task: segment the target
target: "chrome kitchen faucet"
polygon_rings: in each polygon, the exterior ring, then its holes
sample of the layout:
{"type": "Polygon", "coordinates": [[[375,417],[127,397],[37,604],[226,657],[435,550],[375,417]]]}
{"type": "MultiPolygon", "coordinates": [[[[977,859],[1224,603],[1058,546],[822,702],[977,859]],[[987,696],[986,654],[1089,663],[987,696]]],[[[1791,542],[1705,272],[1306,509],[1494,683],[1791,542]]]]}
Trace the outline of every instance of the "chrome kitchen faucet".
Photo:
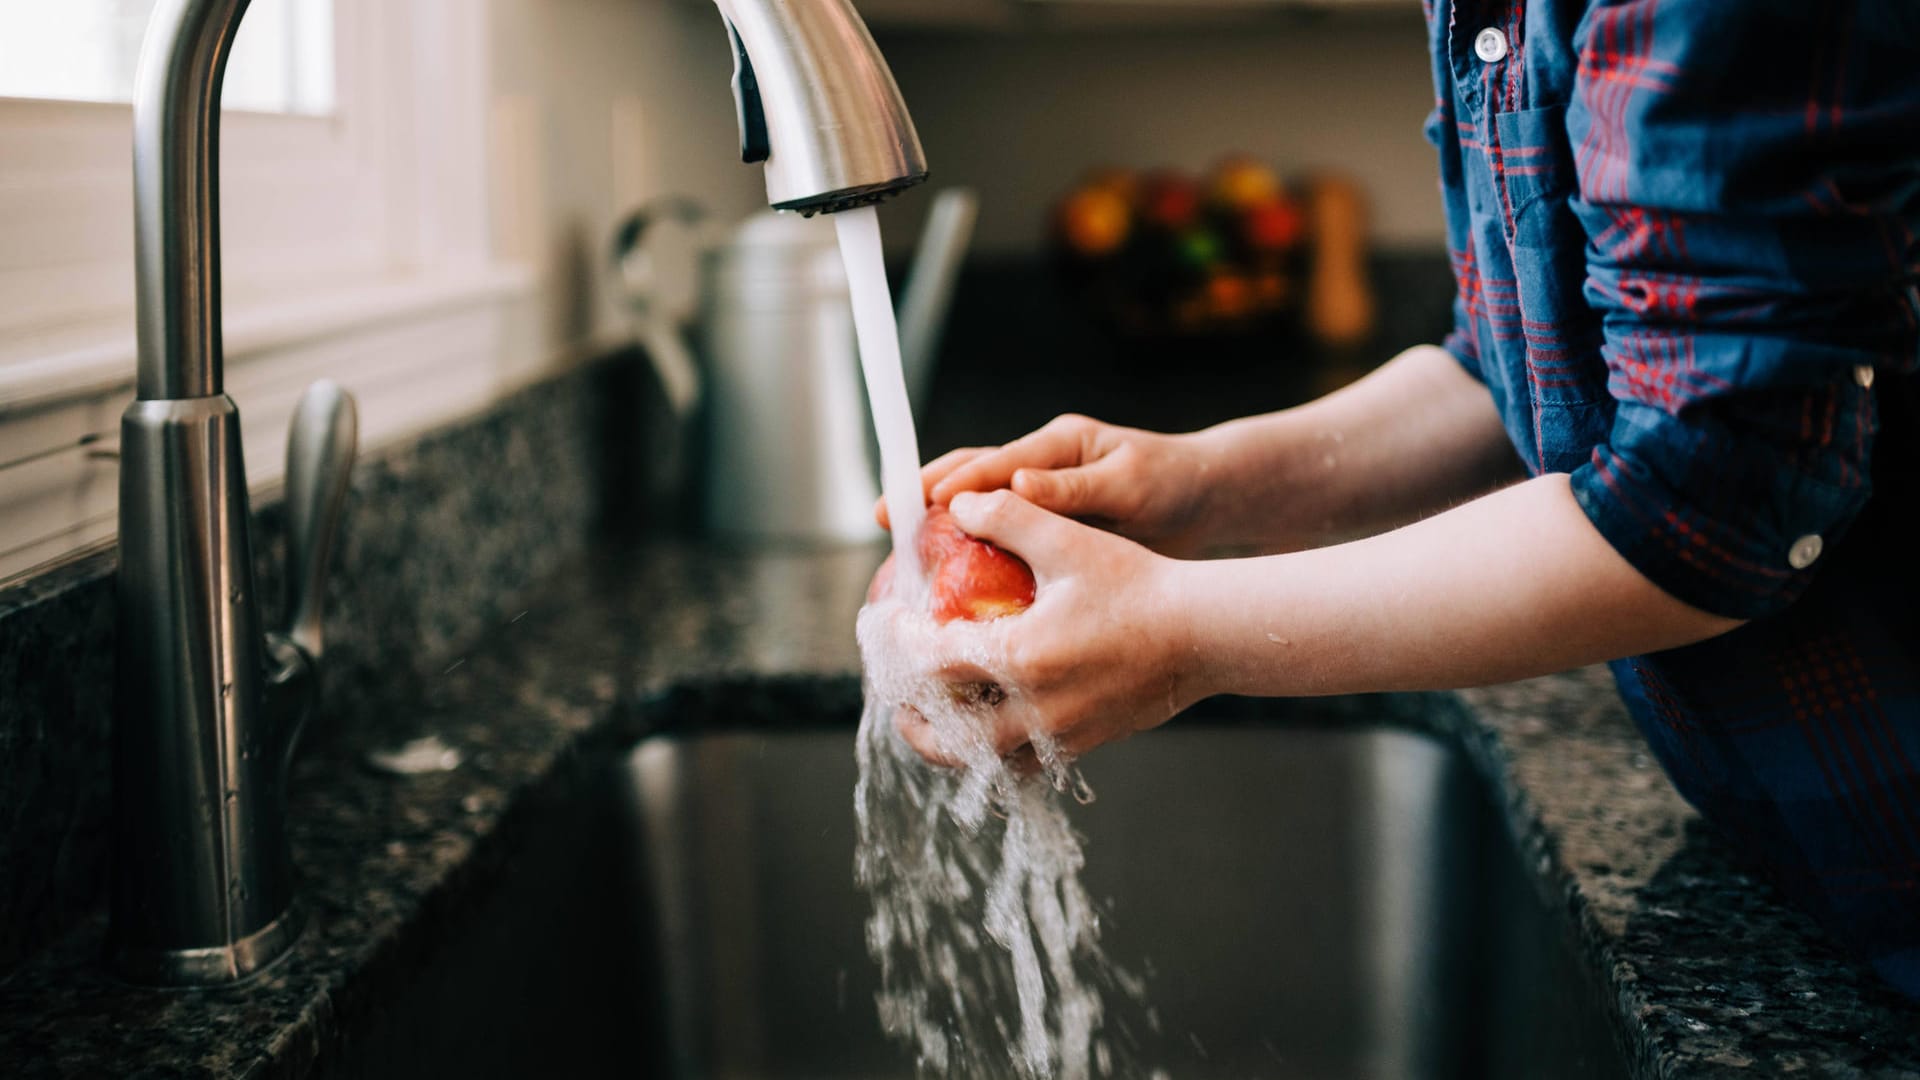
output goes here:
{"type": "MultiPolygon", "coordinates": [[[[249,0],[159,0],[143,48],[134,101],[136,257],[139,348],[137,395],[122,422],[114,765],[115,839],[109,960],[132,981],[167,986],[215,985],[248,977],[286,953],[300,930],[287,830],[286,781],[293,753],[314,698],[323,649],[323,597],[330,551],[344,508],[358,430],[354,401],[332,382],[315,383],[299,404],[289,442],[286,493],[288,544],[287,629],[263,633],[255,586],[238,409],[223,390],[218,185],[220,102],[226,63],[249,0]]],[[[894,79],[850,0],[716,0],[732,36],[743,159],[765,164],[770,204],[808,214],[865,206],[927,178],[923,151],[894,79]]]]}
{"type": "Polygon", "coordinates": [[[253,570],[248,498],[237,407],[224,392],[217,176],[221,86],[232,41],[248,0],[160,0],[144,46],[134,96],[134,149],[138,339],[137,396],[122,419],[114,763],[114,854],[109,957],[129,980],[164,985],[206,985],[244,978],[284,953],[299,931],[286,829],[286,774],[312,700],[322,653],[322,605],[328,557],[344,506],[357,437],[353,400],[329,381],[311,387],[297,409],[287,454],[288,629],[264,635],[253,570]]]}

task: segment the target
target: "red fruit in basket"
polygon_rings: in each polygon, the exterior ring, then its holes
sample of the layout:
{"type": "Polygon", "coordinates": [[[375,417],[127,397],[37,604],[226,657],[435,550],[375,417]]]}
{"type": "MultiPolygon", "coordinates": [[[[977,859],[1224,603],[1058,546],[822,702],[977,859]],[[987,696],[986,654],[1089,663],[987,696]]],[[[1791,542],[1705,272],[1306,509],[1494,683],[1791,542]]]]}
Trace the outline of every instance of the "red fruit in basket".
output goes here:
{"type": "Polygon", "coordinates": [[[1098,257],[1112,254],[1125,244],[1131,229],[1131,209],[1124,197],[1111,187],[1084,187],[1064,199],[1057,212],[1057,225],[1061,238],[1071,251],[1084,257],[1098,257]]]}
{"type": "Polygon", "coordinates": [[[1297,205],[1282,196],[1258,203],[1246,210],[1241,219],[1242,236],[1248,245],[1258,251],[1276,252],[1289,250],[1299,243],[1304,231],[1304,216],[1297,205]]]}
{"type": "Polygon", "coordinates": [[[1197,220],[1201,205],[1201,194],[1198,186],[1185,176],[1169,172],[1161,172],[1149,177],[1143,185],[1141,195],[1142,215],[1148,222],[1163,228],[1176,231],[1187,228],[1197,220]]]}
{"type": "MultiPolygon", "coordinates": [[[[967,535],[944,507],[932,507],[919,535],[918,548],[929,583],[929,614],[941,625],[958,619],[985,621],[1020,613],[1032,605],[1037,585],[1029,567],[1019,558],[990,543],[967,535]]],[[[895,561],[890,556],[876,575],[867,595],[870,603],[887,595],[892,589],[895,561]]]]}

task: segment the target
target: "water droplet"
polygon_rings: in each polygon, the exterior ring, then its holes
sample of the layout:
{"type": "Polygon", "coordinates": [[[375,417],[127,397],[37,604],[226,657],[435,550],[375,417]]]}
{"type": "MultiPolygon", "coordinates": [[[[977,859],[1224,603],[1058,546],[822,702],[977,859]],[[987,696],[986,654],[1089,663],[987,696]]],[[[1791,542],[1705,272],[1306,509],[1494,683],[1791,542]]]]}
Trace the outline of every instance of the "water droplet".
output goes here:
{"type": "Polygon", "coordinates": [[[1070,775],[1071,793],[1076,802],[1082,805],[1091,805],[1096,799],[1095,792],[1080,770],[1075,768],[1070,775]]]}

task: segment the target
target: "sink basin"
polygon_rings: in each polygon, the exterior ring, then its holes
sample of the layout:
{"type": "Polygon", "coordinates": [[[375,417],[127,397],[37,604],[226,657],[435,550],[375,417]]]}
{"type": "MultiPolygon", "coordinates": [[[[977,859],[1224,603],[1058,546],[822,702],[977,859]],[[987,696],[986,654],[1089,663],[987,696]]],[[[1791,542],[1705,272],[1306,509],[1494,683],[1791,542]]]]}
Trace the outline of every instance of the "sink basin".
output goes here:
{"type": "MultiPolygon", "coordinates": [[[[1175,1078],[1601,1078],[1627,1075],[1592,981],[1532,886],[1479,778],[1448,743],[1406,730],[1329,723],[1326,704],[1201,708],[1163,731],[1099,752],[1085,766],[1099,798],[1073,815],[1087,840],[1086,884],[1104,911],[1105,945],[1121,966],[1144,973],[1162,1026],[1139,1055],[1175,1078]]],[[[524,800],[437,920],[436,944],[397,978],[401,988],[373,1015],[343,1018],[341,1044],[322,1058],[324,1075],[361,1077],[418,1075],[801,1078],[912,1076],[911,1058],[879,1032],[872,998],[878,982],[862,941],[867,902],[853,884],[853,715],[831,694],[709,691],[679,697],[644,719],[655,735],[572,769],[576,779],[524,800]]]]}

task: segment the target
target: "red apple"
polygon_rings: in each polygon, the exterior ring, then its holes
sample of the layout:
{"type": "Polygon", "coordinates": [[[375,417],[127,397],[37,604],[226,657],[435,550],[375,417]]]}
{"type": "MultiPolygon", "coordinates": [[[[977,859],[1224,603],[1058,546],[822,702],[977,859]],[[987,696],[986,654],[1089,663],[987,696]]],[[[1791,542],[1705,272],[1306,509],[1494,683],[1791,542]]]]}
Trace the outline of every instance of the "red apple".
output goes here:
{"type": "MultiPolygon", "coordinates": [[[[929,614],[941,625],[957,619],[985,621],[1019,613],[1032,605],[1037,583],[1025,562],[994,545],[966,534],[944,507],[932,507],[918,537],[919,555],[929,583],[929,614]]],[[[876,575],[867,595],[870,603],[886,595],[891,589],[895,562],[890,556],[876,575]]]]}
{"type": "Polygon", "coordinates": [[[1297,244],[1303,235],[1305,222],[1299,207],[1287,199],[1277,197],[1248,208],[1243,215],[1241,221],[1243,235],[1248,244],[1257,250],[1265,252],[1279,252],[1289,250],[1297,244]]]}
{"type": "Polygon", "coordinates": [[[1201,190],[1190,178],[1171,171],[1163,171],[1150,175],[1142,186],[1142,215],[1150,223],[1171,231],[1185,230],[1198,220],[1201,203],[1201,190]]]}

